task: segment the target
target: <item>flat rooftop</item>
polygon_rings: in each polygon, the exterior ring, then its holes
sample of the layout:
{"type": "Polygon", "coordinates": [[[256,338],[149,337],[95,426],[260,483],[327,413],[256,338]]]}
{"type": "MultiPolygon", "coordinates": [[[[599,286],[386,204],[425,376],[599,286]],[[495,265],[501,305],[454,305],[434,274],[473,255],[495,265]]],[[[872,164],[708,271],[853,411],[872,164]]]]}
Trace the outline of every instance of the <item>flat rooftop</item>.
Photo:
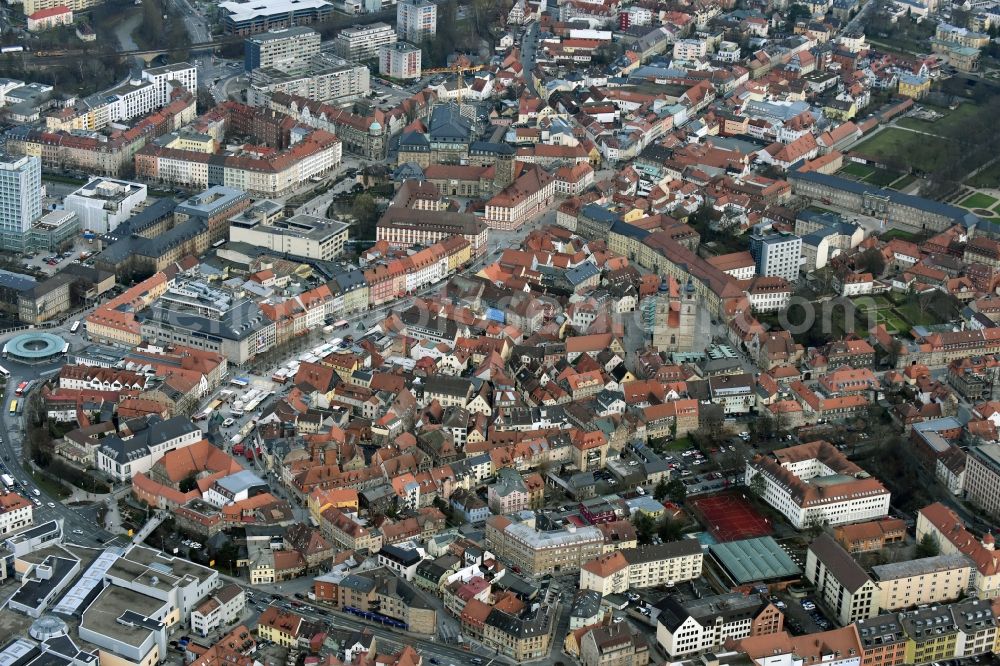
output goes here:
{"type": "Polygon", "coordinates": [[[878,580],[888,580],[918,576],[956,569],[965,568],[975,568],[975,563],[961,552],[949,555],[942,555],[873,566],[871,571],[878,580]]]}
{"type": "Polygon", "coordinates": [[[147,639],[153,629],[135,621],[129,626],[119,621],[127,612],[130,618],[152,617],[164,607],[167,603],[116,585],[111,585],[103,591],[91,605],[84,611],[81,626],[103,635],[108,636],[133,647],[140,647],[147,639]]]}
{"type": "Polygon", "coordinates": [[[710,545],[709,549],[712,554],[727,571],[737,584],[741,584],[756,581],[786,578],[799,575],[803,572],[772,537],[767,536],[710,545]]]}
{"type": "Polygon", "coordinates": [[[262,15],[288,14],[293,12],[326,8],[333,9],[333,5],[325,0],[259,0],[255,2],[244,2],[228,1],[219,3],[219,7],[229,13],[230,17],[233,21],[246,21],[262,15]]]}

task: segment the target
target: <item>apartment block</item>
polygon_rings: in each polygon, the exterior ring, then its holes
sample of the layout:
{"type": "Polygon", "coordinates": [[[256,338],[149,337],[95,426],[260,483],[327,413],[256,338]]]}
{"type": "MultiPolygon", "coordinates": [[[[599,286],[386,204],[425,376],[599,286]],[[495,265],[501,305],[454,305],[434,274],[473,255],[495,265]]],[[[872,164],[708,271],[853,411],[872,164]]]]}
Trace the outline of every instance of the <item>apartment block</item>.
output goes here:
{"type": "Polygon", "coordinates": [[[840,624],[846,625],[861,619],[870,618],[877,614],[880,600],[880,591],[878,586],[857,562],[829,534],[822,534],[811,543],[807,552],[806,565],[806,577],[815,586],[822,604],[833,613],[840,624]]]}
{"type": "Polygon", "coordinates": [[[368,25],[346,28],[340,31],[333,40],[334,50],[338,56],[354,62],[369,60],[377,58],[381,47],[395,43],[398,39],[396,31],[390,25],[383,23],[374,23],[368,25]]]}
{"type": "Polygon", "coordinates": [[[415,44],[419,44],[436,34],[437,20],[437,5],[430,0],[400,0],[397,5],[397,19],[396,32],[399,39],[415,44]]]}
{"type": "Polygon", "coordinates": [[[314,29],[302,25],[270,31],[249,37],[245,40],[244,65],[245,71],[249,73],[259,68],[271,68],[286,69],[298,63],[305,62],[320,52],[320,34],[314,29]]]}
{"type": "Polygon", "coordinates": [[[580,570],[579,588],[583,590],[594,590],[602,595],[619,594],[628,590],[666,585],[670,586],[683,581],[692,580],[702,575],[703,553],[699,543],[692,539],[683,539],[678,541],[615,551],[600,556],[584,564],[580,570]]]}
{"type": "Polygon", "coordinates": [[[954,601],[969,591],[974,569],[972,560],[962,554],[950,554],[874,566],[872,572],[880,591],[880,607],[885,610],[895,610],[914,607],[919,605],[932,604],[954,601]]]}
{"type": "Polygon", "coordinates": [[[419,79],[421,75],[421,63],[422,53],[420,48],[405,42],[398,42],[382,46],[379,50],[379,71],[382,75],[404,80],[413,79],[419,79]]]}

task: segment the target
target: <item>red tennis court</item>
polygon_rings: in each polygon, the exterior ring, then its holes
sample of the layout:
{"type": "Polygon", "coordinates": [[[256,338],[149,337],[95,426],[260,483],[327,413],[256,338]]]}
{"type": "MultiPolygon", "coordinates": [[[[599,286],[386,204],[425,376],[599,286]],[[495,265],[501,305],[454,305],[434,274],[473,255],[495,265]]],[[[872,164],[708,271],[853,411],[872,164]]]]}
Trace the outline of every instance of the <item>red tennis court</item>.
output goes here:
{"type": "Polygon", "coordinates": [[[725,542],[771,535],[775,532],[767,518],[761,515],[744,496],[743,491],[732,491],[721,494],[690,500],[695,512],[712,535],[720,542],[725,542]]]}

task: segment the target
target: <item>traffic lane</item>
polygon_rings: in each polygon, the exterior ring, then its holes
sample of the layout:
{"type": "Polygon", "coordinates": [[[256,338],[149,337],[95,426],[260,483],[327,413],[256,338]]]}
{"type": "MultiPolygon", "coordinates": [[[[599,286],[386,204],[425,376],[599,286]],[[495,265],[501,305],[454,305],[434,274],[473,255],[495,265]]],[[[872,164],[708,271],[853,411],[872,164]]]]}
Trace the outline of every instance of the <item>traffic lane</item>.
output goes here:
{"type": "MultiPolygon", "coordinates": [[[[84,516],[83,512],[65,506],[59,498],[50,496],[44,488],[39,488],[38,498],[42,503],[41,507],[35,507],[33,511],[34,522],[39,523],[54,518],[63,518],[64,530],[71,531],[77,529],[92,533],[102,537],[109,534],[93,520],[84,516]]],[[[22,464],[19,448],[13,445],[13,433],[20,433],[22,429],[22,415],[11,416],[8,411],[4,410],[0,419],[4,426],[4,431],[0,436],[0,450],[6,458],[4,462],[12,475],[23,486],[23,481],[31,478],[28,468],[22,464]]],[[[5,395],[12,393],[12,388],[22,381],[36,378],[48,371],[45,366],[32,367],[30,374],[17,374],[20,369],[19,364],[8,363],[7,368],[11,373],[5,391],[5,395]]],[[[30,488],[36,485],[29,483],[30,488]]]]}
{"type": "MultiPolygon", "coordinates": [[[[322,608],[307,601],[294,600],[300,606],[292,606],[292,601],[287,595],[277,595],[288,607],[291,612],[317,622],[325,622],[336,627],[357,630],[368,630],[378,637],[400,645],[408,644],[418,649],[422,656],[448,660],[458,660],[453,662],[443,661],[442,664],[465,664],[470,656],[480,656],[476,652],[459,649],[429,640],[416,637],[410,634],[391,630],[377,624],[372,624],[360,619],[356,620],[334,611],[322,608]]],[[[260,592],[267,600],[267,605],[281,605],[273,599],[274,595],[260,592]]],[[[480,654],[484,655],[488,651],[483,650],[480,654]]]]}

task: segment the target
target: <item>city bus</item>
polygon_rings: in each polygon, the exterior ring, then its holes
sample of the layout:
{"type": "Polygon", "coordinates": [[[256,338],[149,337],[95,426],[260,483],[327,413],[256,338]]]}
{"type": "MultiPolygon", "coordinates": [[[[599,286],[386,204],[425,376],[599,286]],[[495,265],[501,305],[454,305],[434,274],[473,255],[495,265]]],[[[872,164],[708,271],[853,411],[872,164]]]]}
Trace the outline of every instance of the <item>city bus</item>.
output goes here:
{"type": "Polygon", "coordinates": [[[18,401],[15,399],[11,401],[9,409],[9,414],[13,415],[17,413],[18,401]]]}
{"type": "Polygon", "coordinates": [[[15,390],[15,395],[19,396],[23,395],[27,388],[28,388],[29,382],[25,381],[21,381],[18,385],[15,390]]]}
{"type": "Polygon", "coordinates": [[[82,323],[78,320],[71,325],[70,329],[70,333],[76,333],[82,323]]]}
{"type": "Polygon", "coordinates": [[[4,380],[9,379],[10,375],[10,372],[6,369],[1,366],[0,367],[0,375],[4,380]]]}
{"type": "Polygon", "coordinates": [[[249,380],[246,378],[234,378],[230,380],[230,384],[242,388],[244,388],[249,385],[249,380]]]}

